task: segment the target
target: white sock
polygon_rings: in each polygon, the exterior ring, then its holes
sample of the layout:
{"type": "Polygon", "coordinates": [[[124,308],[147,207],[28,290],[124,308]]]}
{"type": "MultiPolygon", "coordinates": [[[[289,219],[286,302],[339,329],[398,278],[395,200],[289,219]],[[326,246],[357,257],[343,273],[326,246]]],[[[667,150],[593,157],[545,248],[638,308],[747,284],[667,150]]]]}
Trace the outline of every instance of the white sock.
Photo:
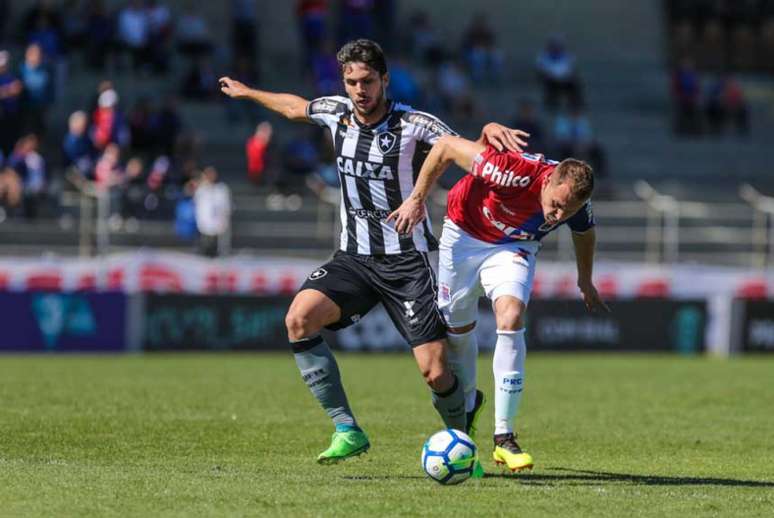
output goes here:
{"type": "Polygon", "coordinates": [[[517,331],[506,331],[498,330],[493,361],[493,365],[495,396],[495,434],[512,433],[514,424],[522,394],[524,374],[524,362],[526,354],[525,333],[524,328],[517,331]]]}
{"type": "Polygon", "coordinates": [[[478,345],[474,328],[466,333],[456,334],[450,332],[447,334],[449,346],[448,355],[448,361],[452,370],[457,376],[462,385],[465,399],[465,408],[466,412],[472,411],[475,405],[477,374],[478,345]]]}

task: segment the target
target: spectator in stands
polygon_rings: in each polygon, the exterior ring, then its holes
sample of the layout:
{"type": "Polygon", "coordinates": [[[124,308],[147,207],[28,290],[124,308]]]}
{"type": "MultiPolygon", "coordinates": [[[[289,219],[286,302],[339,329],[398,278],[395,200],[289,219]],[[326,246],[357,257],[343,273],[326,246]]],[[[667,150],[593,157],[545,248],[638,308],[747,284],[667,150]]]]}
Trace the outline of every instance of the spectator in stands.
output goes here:
{"type": "Polygon", "coordinates": [[[415,106],[422,104],[422,92],[418,81],[414,75],[411,69],[402,57],[397,56],[391,60],[390,73],[390,79],[388,87],[390,98],[410,105],[415,106]]]}
{"type": "Polygon", "coordinates": [[[432,66],[436,66],[440,64],[443,58],[444,53],[440,39],[436,31],[432,26],[430,18],[427,12],[422,10],[416,10],[411,16],[409,20],[408,40],[407,45],[408,51],[415,61],[432,66]]]}
{"type": "Polygon", "coordinates": [[[560,107],[564,99],[571,108],[583,105],[581,83],[577,73],[574,56],[567,51],[562,40],[555,36],[548,40],[545,47],[538,55],[536,62],[537,73],[543,85],[545,106],[552,111],[560,107]]]}
{"type": "Polygon", "coordinates": [[[375,0],[373,11],[373,16],[375,24],[375,37],[387,54],[390,54],[396,50],[396,35],[399,31],[396,30],[396,21],[398,8],[397,4],[397,0],[375,0]]]}
{"type": "Polygon", "coordinates": [[[339,93],[341,89],[341,79],[340,66],[337,61],[336,56],[336,50],[332,41],[329,40],[324,43],[319,51],[313,54],[311,65],[315,87],[316,96],[320,96],[333,95],[339,93]]]}
{"type": "Polygon", "coordinates": [[[135,70],[142,68],[149,64],[150,46],[150,20],[142,0],[130,0],[129,4],[120,11],[117,24],[119,41],[123,48],[131,54],[133,66],[135,70]]]}
{"type": "Polygon", "coordinates": [[[297,129],[294,135],[287,143],[283,151],[284,167],[288,174],[281,175],[278,179],[278,185],[283,191],[287,188],[292,190],[303,182],[306,176],[316,171],[319,164],[319,151],[315,141],[316,128],[308,127],[297,129]]]}
{"type": "Polygon", "coordinates": [[[313,56],[318,52],[327,36],[325,22],[328,12],[328,4],[327,0],[297,0],[296,5],[296,15],[298,22],[304,51],[305,63],[310,64],[313,56]]]}
{"type": "Polygon", "coordinates": [[[124,169],[124,174],[120,191],[121,198],[121,214],[127,227],[131,228],[136,227],[136,221],[142,217],[145,192],[144,164],[141,158],[137,157],[133,157],[128,160],[124,169]]]}
{"type": "Polygon", "coordinates": [[[99,151],[104,151],[107,145],[111,143],[117,144],[121,147],[125,147],[129,144],[130,136],[129,129],[124,116],[118,106],[119,97],[115,90],[109,88],[98,95],[98,105],[92,116],[91,136],[94,147],[99,151]]]}
{"type": "Polygon", "coordinates": [[[595,177],[601,179],[605,177],[607,172],[606,163],[606,156],[602,147],[595,138],[590,120],[581,107],[576,106],[570,109],[569,113],[561,112],[556,117],[554,128],[555,151],[558,160],[572,157],[586,161],[594,168],[595,177]]]}
{"type": "Polygon", "coordinates": [[[462,68],[456,61],[448,60],[441,65],[438,71],[437,86],[446,110],[452,114],[452,117],[459,119],[468,119],[472,117],[474,113],[474,104],[471,84],[469,79],[462,68]]]}
{"type": "Polygon", "coordinates": [[[150,98],[146,96],[141,96],[135,102],[127,116],[132,150],[141,153],[148,153],[155,145],[155,136],[152,131],[152,126],[153,109],[150,98]]]}
{"type": "Polygon", "coordinates": [[[183,124],[178,108],[177,98],[171,94],[166,96],[160,108],[151,114],[150,128],[150,132],[154,139],[155,144],[153,148],[157,153],[168,156],[174,156],[177,142],[182,130],[183,124]]]}
{"type": "Polygon", "coordinates": [[[7,22],[11,16],[10,4],[10,0],[0,0],[0,46],[3,46],[5,44],[7,37],[7,22]]]}
{"type": "Polygon", "coordinates": [[[236,58],[243,57],[249,60],[255,60],[258,54],[257,45],[258,41],[257,14],[256,4],[255,0],[231,0],[231,29],[232,55],[236,58]]]}
{"type": "Polygon", "coordinates": [[[92,170],[94,162],[94,148],[88,134],[88,117],[86,113],[82,111],[76,111],[69,116],[68,123],[68,130],[64,137],[62,145],[63,159],[63,164],[67,171],[68,176],[74,183],[79,184],[92,174],[92,170]]]}
{"type": "Polygon", "coordinates": [[[0,166],[0,220],[5,219],[6,214],[14,212],[19,206],[23,197],[23,185],[19,176],[14,169],[10,167],[0,166]]]}
{"type": "Polygon", "coordinates": [[[86,39],[86,61],[89,66],[97,70],[103,70],[106,64],[107,58],[113,51],[114,32],[115,32],[113,23],[105,8],[103,0],[88,0],[86,11],[86,32],[88,36],[86,39]]]}
{"type": "Polygon", "coordinates": [[[267,161],[267,155],[273,132],[273,128],[269,122],[265,121],[257,125],[255,132],[247,139],[245,147],[246,153],[248,179],[255,185],[264,185],[268,182],[265,176],[267,161]]]}
{"type": "Polygon", "coordinates": [[[200,253],[209,257],[215,257],[225,251],[225,241],[230,229],[231,205],[231,195],[228,187],[223,183],[218,181],[218,173],[214,167],[206,167],[202,173],[194,195],[194,199],[197,227],[200,235],[199,246],[200,253]]]}
{"type": "Polygon", "coordinates": [[[701,95],[701,86],[699,76],[691,59],[686,58],[682,60],[679,66],[672,73],[672,93],[675,106],[675,131],[680,134],[698,134],[701,130],[701,124],[699,106],[701,95]]]}
{"type": "Polygon", "coordinates": [[[47,113],[54,100],[54,88],[52,71],[43,61],[42,50],[38,44],[33,43],[26,48],[25,59],[19,69],[19,75],[24,87],[24,93],[23,98],[25,119],[24,124],[24,131],[41,135],[45,134],[47,126],[47,113]]]}
{"type": "Polygon", "coordinates": [[[63,53],[63,38],[61,28],[61,18],[57,10],[46,2],[42,2],[40,5],[42,9],[31,20],[30,30],[26,33],[27,35],[26,44],[39,44],[44,56],[55,65],[61,60],[63,53]]]}
{"type": "Polygon", "coordinates": [[[498,48],[496,34],[489,24],[487,15],[479,12],[472,20],[463,37],[462,52],[468,68],[474,81],[478,84],[491,84],[499,82],[502,76],[504,58],[502,49],[498,48]]]}
{"type": "Polygon", "coordinates": [[[519,107],[516,115],[511,125],[511,127],[520,129],[530,134],[528,148],[530,152],[546,154],[547,150],[546,135],[543,126],[538,117],[537,108],[533,102],[524,98],[519,103],[519,107]]]}
{"type": "Polygon", "coordinates": [[[0,148],[6,155],[10,153],[19,137],[21,129],[22,103],[23,84],[10,70],[10,53],[4,50],[0,50],[0,148]]]}
{"type": "Polygon", "coordinates": [[[121,150],[117,144],[109,143],[97,161],[94,170],[94,179],[95,187],[100,191],[108,191],[122,184],[124,179],[124,172],[121,166],[120,160],[121,150]]]}
{"type": "Polygon", "coordinates": [[[16,144],[12,153],[8,160],[8,166],[14,169],[23,183],[23,211],[26,218],[33,219],[37,218],[39,205],[44,199],[46,195],[47,179],[46,164],[44,159],[38,151],[39,145],[39,138],[33,134],[28,134],[20,139],[16,144]]]}
{"type": "MultiPolygon", "coordinates": [[[[257,104],[249,103],[246,105],[237,100],[226,97],[224,100],[226,109],[226,116],[229,123],[245,122],[251,126],[260,118],[260,113],[261,109],[257,104]]],[[[259,76],[252,60],[246,56],[236,57],[234,68],[234,78],[245,84],[254,84],[258,82],[259,76]]]]}
{"type": "Polygon", "coordinates": [[[193,4],[187,4],[186,9],[179,19],[176,28],[177,41],[179,50],[185,55],[193,59],[196,59],[211,52],[212,48],[212,40],[209,27],[205,18],[198,12],[193,4]]]}
{"type": "Polygon", "coordinates": [[[185,184],[182,194],[176,203],[175,210],[175,234],[182,239],[186,241],[193,241],[197,235],[196,210],[194,199],[194,194],[196,190],[196,181],[190,181],[185,184]]]}
{"type": "Polygon", "coordinates": [[[338,25],[339,47],[348,41],[363,38],[373,39],[374,35],[374,22],[373,18],[374,4],[375,0],[339,0],[339,21],[338,25]]]}
{"type": "Polygon", "coordinates": [[[749,131],[749,124],[748,109],[742,88],[738,81],[728,75],[724,75],[712,83],[708,89],[707,98],[705,109],[709,131],[716,134],[724,131],[727,126],[732,125],[739,135],[747,135],[749,131]]]}
{"type": "Polygon", "coordinates": [[[206,57],[199,57],[193,61],[181,84],[180,93],[182,97],[194,100],[211,100],[218,94],[218,77],[214,70],[210,59],[206,57]]]}
{"type": "Polygon", "coordinates": [[[146,8],[147,12],[149,28],[149,39],[148,44],[149,54],[149,58],[155,72],[160,73],[166,73],[169,65],[169,50],[171,38],[173,30],[171,10],[166,4],[157,0],[147,0],[147,4],[146,8]]]}

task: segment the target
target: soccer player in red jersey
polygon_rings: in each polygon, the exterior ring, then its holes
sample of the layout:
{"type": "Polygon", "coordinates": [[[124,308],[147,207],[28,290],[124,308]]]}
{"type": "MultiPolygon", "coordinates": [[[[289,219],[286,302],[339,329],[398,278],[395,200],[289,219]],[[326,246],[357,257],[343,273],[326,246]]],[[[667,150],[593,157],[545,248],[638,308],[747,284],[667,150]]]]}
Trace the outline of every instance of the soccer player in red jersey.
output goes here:
{"type": "Polygon", "coordinates": [[[485,296],[492,300],[497,324],[497,337],[493,361],[495,388],[495,411],[494,460],[514,471],[533,467],[533,458],[516,443],[513,427],[524,385],[524,362],[526,352],[524,322],[541,238],[565,222],[571,228],[578,270],[578,284],[587,308],[608,310],[591,281],[595,243],[594,220],[589,200],[593,189],[593,172],[589,165],[576,159],[567,159],[561,162],[547,160],[541,155],[497,150],[490,146],[454,136],[443,136],[436,142],[422,167],[411,196],[390,217],[398,231],[407,232],[424,218],[424,202],[432,185],[452,162],[470,172],[449,191],[446,219],[440,240],[438,304],[448,325],[449,362],[463,384],[470,428],[474,428],[484,395],[476,389],[476,361],[478,349],[474,333],[479,297],[485,296]]]}

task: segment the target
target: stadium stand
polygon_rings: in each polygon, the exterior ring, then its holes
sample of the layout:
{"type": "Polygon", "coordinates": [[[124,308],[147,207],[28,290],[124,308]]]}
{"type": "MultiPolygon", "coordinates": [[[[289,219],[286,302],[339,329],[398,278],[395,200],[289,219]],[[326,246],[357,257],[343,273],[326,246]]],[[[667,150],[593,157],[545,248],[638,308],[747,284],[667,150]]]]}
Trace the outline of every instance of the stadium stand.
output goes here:
{"type": "MultiPolygon", "coordinates": [[[[253,30],[225,4],[204,3],[196,10],[213,44],[181,48],[172,28],[164,37],[160,57],[134,71],[131,59],[120,52],[107,57],[105,70],[93,70],[89,46],[67,52],[66,66],[55,66],[54,76],[63,83],[47,116],[50,125],[41,147],[48,171],[48,191],[34,220],[7,206],[0,227],[0,254],[39,254],[42,249],[57,254],[93,253],[145,246],[194,251],[192,243],[176,236],[173,222],[176,205],[196,169],[213,164],[230,187],[234,200],[231,247],[234,252],[324,257],[336,236],[336,208],[299,182],[250,184],[246,170],[245,143],[259,121],[269,120],[275,128],[267,156],[268,178],[283,177],[282,151],[298,129],[258,109],[236,108],[220,97],[212,80],[222,73],[237,74],[268,89],[296,92],[311,98],[318,90],[302,56],[326,40],[317,22],[327,16],[328,42],[343,36],[335,31],[338,14],[335,2],[298,2],[299,12],[291,1],[264,5],[253,30]],[[156,109],[185,90],[187,78],[198,78],[205,94],[177,100],[182,145],[176,146],[169,175],[158,185],[148,184],[139,217],[107,210],[108,221],[99,222],[96,200],[81,197],[63,177],[59,147],[70,113],[94,106],[98,84],[109,78],[125,115],[137,115],[137,101],[148,98],[156,109]],[[286,29],[303,23],[307,34],[288,36],[286,29]],[[210,69],[198,61],[198,54],[209,54],[210,69]],[[254,68],[245,65],[244,57],[257,56],[254,68]],[[238,40],[231,32],[241,22],[238,40]]],[[[743,74],[736,76],[749,106],[749,133],[683,136],[674,134],[670,82],[675,55],[695,52],[703,87],[709,85],[715,70],[723,66],[721,41],[732,45],[723,56],[736,56],[751,44],[750,25],[740,21],[729,40],[726,27],[711,17],[699,27],[693,18],[686,22],[672,6],[680,2],[645,2],[624,6],[612,0],[567,4],[558,18],[548,4],[512,5],[508,2],[496,3],[497,17],[475,11],[463,0],[437,4],[431,2],[393,3],[393,11],[376,18],[371,13],[341,13],[415,27],[416,20],[425,19],[421,32],[395,31],[401,39],[382,42],[420,86],[418,99],[464,134],[475,135],[486,120],[513,121],[524,98],[540,106],[541,88],[535,68],[536,57],[548,39],[558,35],[575,57],[584,95],[583,110],[607,163],[603,198],[594,205],[605,235],[599,252],[611,258],[644,259],[655,226],[652,206],[635,195],[633,184],[644,179],[680,203],[678,259],[748,264],[754,252],[754,209],[736,195],[738,183],[749,182],[765,191],[774,188],[774,178],[766,168],[774,122],[768,108],[774,96],[771,75],[750,72],[756,64],[732,63],[743,74]],[[502,79],[488,83],[485,74],[472,81],[472,118],[465,110],[445,112],[432,87],[434,64],[458,54],[472,20],[492,31],[503,54],[502,79]],[[424,46],[421,57],[411,52],[418,40],[424,46]],[[443,9],[443,24],[437,23],[443,9]]],[[[14,2],[9,17],[25,23],[7,24],[3,43],[15,67],[23,58],[36,2],[14,2]]],[[[761,23],[753,39],[760,56],[767,56],[771,23],[761,23]]],[[[541,108],[538,114],[547,133],[546,155],[553,156],[550,139],[557,115],[541,108]]],[[[545,255],[568,258],[569,245],[555,237],[547,242],[545,255]]],[[[162,151],[141,150],[146,175],[162,151]]],[[[176,2],[153,2],[154,7],[166,6],[179,18],[185,10],[176,2]]],[[[119,14],[125,2],[104,2],[108,13],[119,14]]],[[[136,152],[123,150],[123,164],[136,152]]],[[[442,207],[432,207],[438,224],[442,207]]],[[[376,23],[372,33],[386,30],[376,23]]]]}

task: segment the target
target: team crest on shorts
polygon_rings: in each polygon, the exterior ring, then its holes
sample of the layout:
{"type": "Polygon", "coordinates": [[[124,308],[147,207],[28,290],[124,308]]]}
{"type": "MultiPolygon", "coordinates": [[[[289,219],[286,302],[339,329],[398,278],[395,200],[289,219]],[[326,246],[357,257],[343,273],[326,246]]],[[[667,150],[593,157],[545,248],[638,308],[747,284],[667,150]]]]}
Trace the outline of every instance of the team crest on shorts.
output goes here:
{"type": "Polygon", "coordinates": [[[441,283],[439,289],[440,297],[443,301],[447,302],[451,300],[450,291],[450,290],[449,286],[443,283],[441,283]]]}
{"type": "Polygon", "coordinates": [[[376,137],[380,151],[384,154],[389,153],[393,148],[398,138],[390,131],[379,133],[376,137]]]}
{"type": "Polygon", "coordinates": [[[313,272],[308,278],[310,279],[308,280],[317,280],[322,278],[326,276],[328,272],[324,269],[323,268],[319,268],[313,272]]]}

